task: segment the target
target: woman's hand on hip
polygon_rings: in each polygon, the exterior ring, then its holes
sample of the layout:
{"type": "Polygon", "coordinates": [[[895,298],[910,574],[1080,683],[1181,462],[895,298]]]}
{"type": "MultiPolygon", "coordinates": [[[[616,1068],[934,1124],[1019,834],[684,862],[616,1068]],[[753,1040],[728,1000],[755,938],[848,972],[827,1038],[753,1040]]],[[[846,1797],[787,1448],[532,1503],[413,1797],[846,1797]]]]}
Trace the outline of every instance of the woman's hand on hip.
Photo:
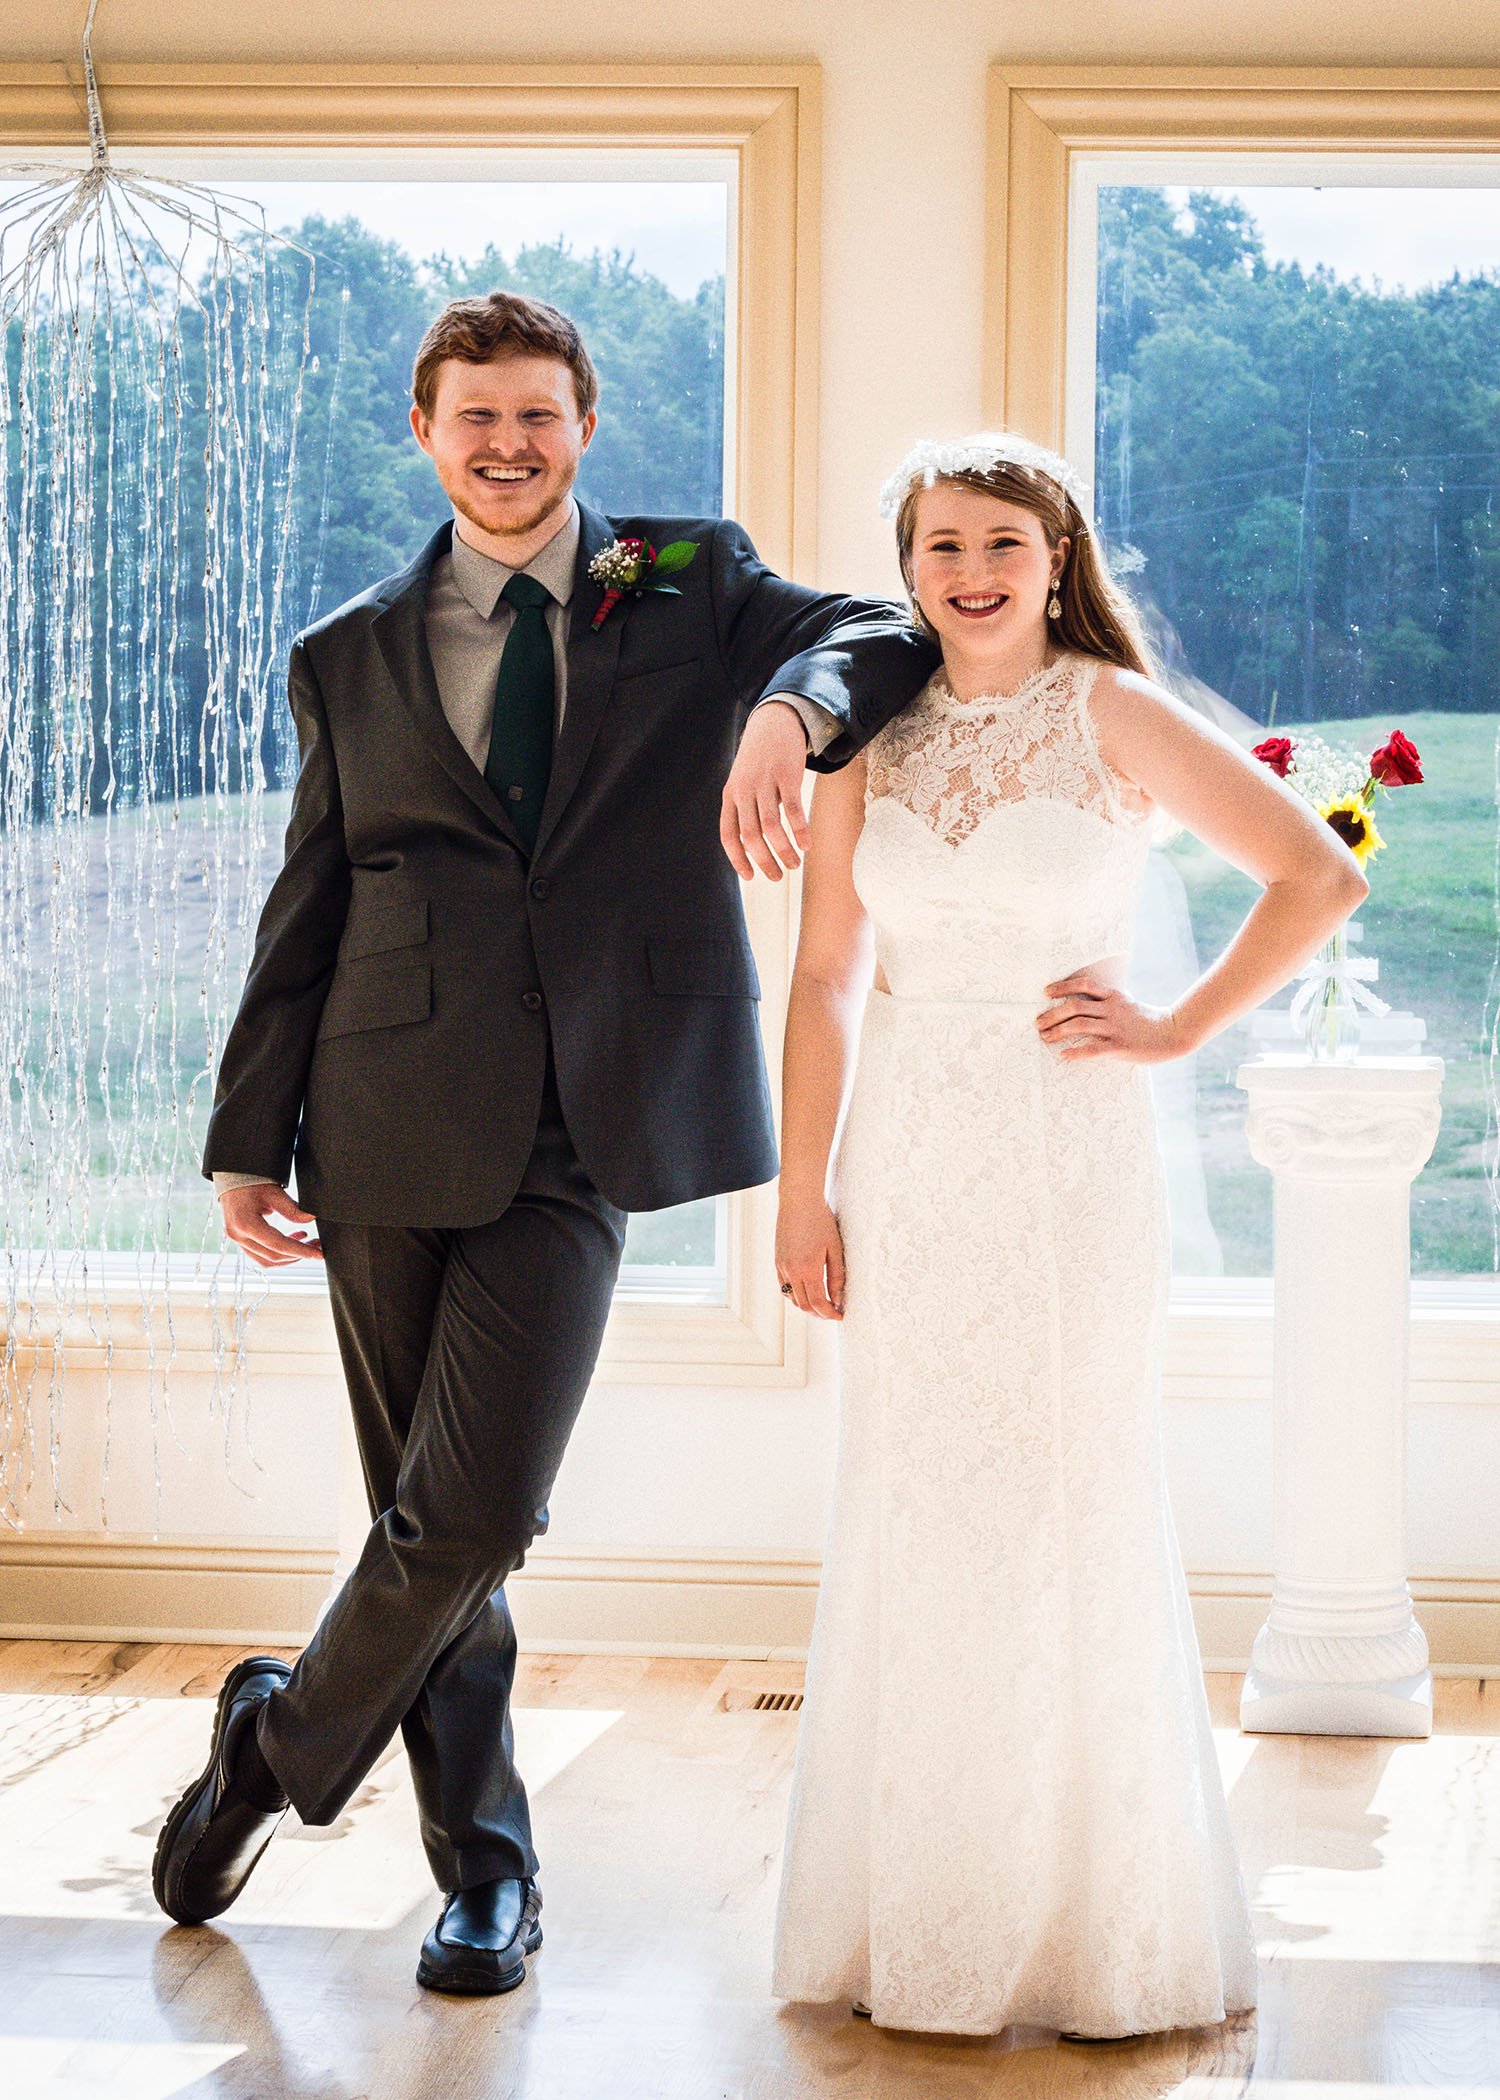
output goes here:
{"type": "Polygon", "coordinates": [[[804,1311],[821,1318],[842,1319],[845,1277],[843,1241],[833,1211],[824,1199],[798,1199],[783,1195],[779,1206],[774,1263],[783,1288],[790,1284],[790,1297],[804,1311]]]}
{"type": "Polygon", "coordinates": [[[1092,1057],[1116,1057],[1132,1063],[1151,1064],[1171,1061],[1190,1049],[1171,1010],[1143,1006],[1090,970],[1083,969],[1044,987],[1053,1002],[1036,1017],[1041,1041],[1055,1049],[1060,1060],[1069,1061],[1092,1057]]]}

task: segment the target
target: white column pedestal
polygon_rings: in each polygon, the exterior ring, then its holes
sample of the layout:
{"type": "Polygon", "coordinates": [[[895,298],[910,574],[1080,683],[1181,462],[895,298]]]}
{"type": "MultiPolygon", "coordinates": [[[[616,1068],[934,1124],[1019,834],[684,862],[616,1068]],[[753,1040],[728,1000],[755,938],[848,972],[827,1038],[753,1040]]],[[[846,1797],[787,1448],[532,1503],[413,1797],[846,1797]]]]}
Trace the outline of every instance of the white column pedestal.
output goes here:
{"type": "Polygon", "coordinates": [[[1274,1576],[1271,1611],[1255,1642],[1241,1702],[1241,1726],[1248,1731],[1420,1737],[1431,1733],[1431,1683],[1426,1640],[1412,1613],[1404,1550],[1405,1412],[1408,1359],[1410,1183],[1431,1154],[1439,1123],[1443,1060],[1426,1056],[1374,1057],[1339,1066],[1285,1054],[1243,1064],[1236,1077],[1249,1096],[1248,1131],[1251,1153],[1275,1177],[1274,1576]]]}

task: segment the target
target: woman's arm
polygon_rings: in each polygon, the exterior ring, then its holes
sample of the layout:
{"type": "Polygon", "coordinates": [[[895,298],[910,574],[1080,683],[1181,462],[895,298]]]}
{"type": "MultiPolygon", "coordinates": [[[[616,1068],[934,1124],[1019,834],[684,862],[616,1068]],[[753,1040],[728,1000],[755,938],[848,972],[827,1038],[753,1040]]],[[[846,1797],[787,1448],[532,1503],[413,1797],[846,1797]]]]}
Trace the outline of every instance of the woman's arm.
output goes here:
{"type": "Polygon", "coordinates": [[[837,1123],[853,1062],[864,997],[873,976],[873,931],[853,884],[851,860],[864,820],[865,759],[861,753],[838,772],[821,775],[815,785],[805,863],[798,944],[789,998],[783,1065],[782,1159],[776,1246],[777,1273],[802,1309],[825,1318],[842,1318],[844,1276],[842,1243],[827,1194],[828,1169],[837,1123]]]}
{"type": "Polygon", "coordinates": [[[1142,1062],[1164,1061],[1192,1051],[1285,984],[1369,892],[1351,851],[1303,799],[1214,725],[1177,701],[1163,688],[1131,671],[1113,669],[1097,675],[1090,699],[1102,759],[1116,773],[1264,889],[1230,943],[1168,1012],[1146,1010],[1086,970],[1047,986],[1047,995],[1059,1002],[1039,1016],[1039,1032],[1066,1058],[1111,1054],[1142,1062]]]}

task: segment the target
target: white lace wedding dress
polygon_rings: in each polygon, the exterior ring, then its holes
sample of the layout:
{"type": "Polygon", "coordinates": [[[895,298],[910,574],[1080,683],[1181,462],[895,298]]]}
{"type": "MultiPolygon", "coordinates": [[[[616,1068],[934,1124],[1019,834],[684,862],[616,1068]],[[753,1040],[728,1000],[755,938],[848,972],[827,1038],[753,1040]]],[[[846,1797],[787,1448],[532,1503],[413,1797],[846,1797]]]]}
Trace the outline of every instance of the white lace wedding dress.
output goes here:
{"type": "Polygon", "coordinates": [[[927,2031],[991,2034],[1014,2022],[1105,2035],[1214,2023],[1255,2003],[1256,1959],[1208,1718],[1200,1661],[1164,1480],[1158,1420],[1158,1361],[1170,1257],[1147,1068],[1111,1058],[1061,1062],[1033,1027],[1054,978],[1128,950],[1150,831],[1099,758],[1088,697],[1098,661],[1069,651],[1011,695],[961,703],[941,674],[869,746],[865,822],[853,866],[889,989],[870,991],[833,1195],[847,1254],[840,1427],[834,1496],[806,1681],[775,1930],[772,1991],[782,1999],[865,2001],[879,2025],[927,2031]]]}

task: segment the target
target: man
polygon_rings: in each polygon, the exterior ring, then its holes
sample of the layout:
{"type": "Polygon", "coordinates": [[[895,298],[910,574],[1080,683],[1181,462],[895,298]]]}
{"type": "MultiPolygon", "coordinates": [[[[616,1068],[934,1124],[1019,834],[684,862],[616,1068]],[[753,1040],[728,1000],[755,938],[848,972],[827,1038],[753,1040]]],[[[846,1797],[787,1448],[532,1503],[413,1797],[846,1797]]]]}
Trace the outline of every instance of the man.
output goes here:
{"type": "Polygon", "coordinates": [[[246,986],[221,1064],[203,1166],[220,1193],[227,1235],[263,1266],[323,1258],[374,1522],[359,1561],[294,1668],[262,1656],[238,1664],[221,1691],[207,1766],[163,1825],[152,1878],[158,1901],[179,1922],[207,1920],[233,1902],[290,1802],[310,1825],[334,1819],[399,1725],[410,1757],[427,1853],[445,1901],[417,1968],[424,1986],[473,1993],[514,1988],[540,1939],[538,1869],[508,1711],[517,1647],[502,1583],[548,1520],[547,1498],[596,1361],[629,1213],[765,1182],[778,1167],[755,1008],[759,990],[733,867],[778,877],[805,841],[801,773],[858,718],[863,734],[916,693],[936,659],[895,606],[818,594],[775,577],[733,522],[602,517],[572,490],[597,422],[595,370],[571,320],[543,303],[499,293],[450,305],[426,333],[415,360],[411,422],[454,511],[410,566],[299,635],[288,678],[301,758],[282,867],[263,908],[246,986]],[[642,575],[637,539],[673,555],[642,575]],[[599,578],[647,586],[609,597],[599,578]]]}

